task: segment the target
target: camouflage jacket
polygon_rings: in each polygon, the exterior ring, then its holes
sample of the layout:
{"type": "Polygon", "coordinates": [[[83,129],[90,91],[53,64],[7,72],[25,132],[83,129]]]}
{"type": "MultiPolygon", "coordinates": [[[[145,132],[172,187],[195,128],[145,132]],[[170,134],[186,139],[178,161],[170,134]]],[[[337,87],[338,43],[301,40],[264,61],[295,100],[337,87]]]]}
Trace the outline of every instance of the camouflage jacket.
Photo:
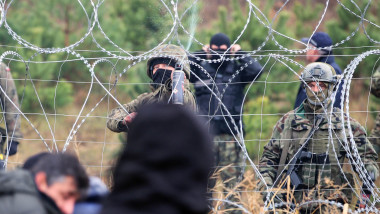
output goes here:
{"type": "MultiPolygon", "coordinates": [[[[348,129],[346,121],[345,123],[346,136],[343,132],[343,125],[341,121],[339,108],[335,108],[331,120],[331,128],[329,126],[326,115],[322,120],[319,126],[313,134],[307,145],[307,151],[313,152],[313,160],[305,160],[297,174],[301,177],[303,183],[307,188],[294,194],[298,203],[303,200],[303,194],[307,195],[311,189],[323,189],[322,194],[327,195],[329,188],[325,181],[331,180],[337,185],[344,185],[345,181],[338,165],[338,160],[342,167],[347,151],[343,148],[345,135],[351,148],[351,144],[349,139],[349,129],[352,131],[356,146],[362,160],[366,166],[373,165],[378,171],[378,167],[376,163],[377,155],[371,144],[367,139],[365,130],[358,122],[351,118],[345,116],[344,120],[350,122],[351,127],[348,129]],[[329,129],[331,130],[333,136],[329,137],[329,129]],[[322,160],[317,157],[324,157],[322,160]]],[[[264,151],[259,164],[259,170],[268,186],[272,187],[275,180],[279,176],[280,183],[286,174],[287,167],[282,175],[277,176],[277,172],[283,148],[287,141],[290,141],[285,164],[288,164],[300,147],[303,141],[301,140],[312,127],[314,116],[305,113],[304,103],[294,110],[287,113],[275,125],[271,139],[268,144],[264,147],[264,151]]],[[[348,198],[352,193],[350,188],[348,192],[343,192],[348,198]]],[[[264,182],[260,182],[258,186],[263,190],[264,182]]],[[[317,197],[316,195],[312,196],[308,197],[317,197]]]]}
{"type": "Polygon", "coordinates": [[[373,74],[372,79],[371,93],[375,96],[379,98],[380,98],[380,65],[379,68],[377,68],[376,72],[373,74]]]}
{"type": "MultiPolygon", "coordinates": [[[[377,153],[379,153],[380,151],[380,113],[378,113],[378,114],[375,121],[375,126],[371,132],[371,134],[369,137],[370,142],[372,143],[375,148],[377,153]]],[[[375,73],[373,75],[372,80],[371,93],[377,97],[380,98],[380,66],[375,73]]]]}
{"type": "Polygon", "coordinates": [[[19,141],[23,136],[20,130],[20,126],[21,116],[15,106],[16,105],[19,109],[19,104],[17,92],[10,70],[4,63],[0,63],[0,85],[5,92],[8,97],[8,99],[4,93],[0,93],[3,113],[3,118],[5,118],[5,122],[8,136],[13,138],[15,141],[19,141]]]}
{"type": "Polygon", "coordinates": [[[377,153],[379,153],[380,151],[380,113],[378,113],[378,114],[375,121],[375,127],[372,129],[371,134],[368,139],[374,147],[377,153]]]}
{"type": "MultiPolygon", "coordinates": [[[[122,105],[127,111],[126,113],[120,106],[112,110],[108,117],[107,126],[111,131],[118,132],[128,132],[128,127],[122,123],[123,119],[130,113],[138,111],[141,106],[158,102],[165,102],[167,103],[171,95],[171,89],[169,84],[161,86],[157,89],[149,93],[144,93],[138,96],[138,97],[127,104],[122,105]]],[[[189,90],[188,84],[189,85],[188,81],[185,81],[186,86],[184,92],[184,105],[187,105],[196,112],[196,103],[193,94],[189,90]]]]}

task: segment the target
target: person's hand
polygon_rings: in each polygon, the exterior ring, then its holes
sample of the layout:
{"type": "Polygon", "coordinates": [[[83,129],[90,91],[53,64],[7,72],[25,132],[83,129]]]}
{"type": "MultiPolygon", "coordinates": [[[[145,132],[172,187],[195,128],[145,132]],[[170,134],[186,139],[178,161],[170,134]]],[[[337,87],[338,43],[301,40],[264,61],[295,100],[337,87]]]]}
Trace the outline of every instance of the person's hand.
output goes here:
{"type": "Polygon", "coordinates": [[[127,125],[131,123],[136,116],[138,114],[135,112],[133,112],[131,113],[124,118],[123,123],[125,125],[127,125]]]}
{"type": "MultiPolygon", "coordinates": [[[[172,71],[171,76],[171,80],[173,80],[173,75],[174,71],[172,71]]],[[[184,80],[187,79],[186,75],[184,73],[184,80]]]]}
{"type": "Polygon", "coordinates": [[[231,46],[231,52],[234,56],[234,54],[241,50],[241,46],[239,44],[235,44],[231,46]]]}
{"type": "Polygon", "coordinates": [[[8,142],[8,146],[9,154],[7,155],[11,156],[16,154],[18,149],[19,142],[15,141],[11,141],[13,142],[8,142]]]}
{"type": "Polygon", "coordinates": [[[202,49],[206,54],[207,59],[210,59],[211,58],[210,49],[210,45],[207,44],[203,46],[202,49]]]}

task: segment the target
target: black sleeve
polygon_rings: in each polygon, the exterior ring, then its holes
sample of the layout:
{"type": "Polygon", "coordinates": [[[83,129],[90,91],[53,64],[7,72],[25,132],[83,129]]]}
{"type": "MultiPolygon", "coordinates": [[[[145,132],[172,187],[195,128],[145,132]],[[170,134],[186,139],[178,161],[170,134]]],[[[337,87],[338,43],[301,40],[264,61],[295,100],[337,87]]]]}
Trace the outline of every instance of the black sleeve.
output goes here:
{"type": "MultiPolygon", "coordinates": [[[[254,80],[255,78],[257,79],[263,73],[261,64],[249,56],[250,57],[246,57],[239,59],[239,66],[243,66],[245,67],[241,72],[241,80],[245,82],[250,82],[254,80]],[[247,66],[247,67],[244,66],[248,65],[247,66]]],[[[245,54],[244,53],[243,51],[239,51],[238,53],[237,51],[237,56],[241,56],[245,54]]]]}
{"type": "MultiPolygon", "coordinates": [[[[202,60],[197,59],[196,57],[198,57],[202,59],[206,59],[207,58],[206,54],[207,53],[202,50],[192,53],[192,56],[189,56],[189,60],[199,65],[201,64],[202,60]]],[[[190,82],[193,83],[197,81],[198,80],[195,76],[194,74],[196,74],[198,76],[201,71],[201,69],[193,64],[190,64],[190,68],[191,72],[190,77],[190,82]]]]}

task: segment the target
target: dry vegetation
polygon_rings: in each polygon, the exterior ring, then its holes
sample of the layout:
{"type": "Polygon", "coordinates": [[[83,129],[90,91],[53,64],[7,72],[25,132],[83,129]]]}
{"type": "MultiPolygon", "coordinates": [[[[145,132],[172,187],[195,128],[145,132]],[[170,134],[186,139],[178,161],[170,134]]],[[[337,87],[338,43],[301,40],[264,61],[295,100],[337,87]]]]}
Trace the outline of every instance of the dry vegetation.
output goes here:
{"type": "MultiPolygon", "coordinates": [[[[328,196],[324,196],[321,192],[315,189],[311,189],[308,193],[313,195],[314,194],[319,196],[312,199],[306,197],[303,202],[296,204],[294,197],[294,191],[290,186],[288,181],[285,189],[280,188],[272,189],[275,194],[270,197],[270,201],[266,207],[264,205],[262,193],[256,189],[258,181],[254,174],[250,169],[245,174],[244,179],[233,189],[227,189],[219,179],[216,185],[213,189],[215,201],[214,201],[212,214],[213,213],[224,213],[228,211],[240,210],[244,213],[264,213],[268,208],[271,203],[272,207],[275,203],[279,203],[279,201],[275,200],[275,196],[280,196],[287,199],[287,200],[284,206],[271,210],[276,213],[302,213],[302,209],[306,207],[305,202],[313,200],[316,198],[322,198],[334,202],[342,196],[342,192],[345,186],[334,185],[332,181],[324,180],[328,188],[332,189],[332,191],[328,196]],[[236,208],[225,208],[226,201],[235,205],[236,208]],[[290,206],[290,204],[295,204],[295,206],[290,206]],[[227,194],[223,194],[223,192],[227,192],[227,194]],[[231,198],[237,198],[235,200],[231,198]],[[237,203],[233,201],[238,201],[237,203]]],[[[310,213],[348,213],[349,209],[354,210],[358,199],[356,196],[350,201],[344,200],[343,208],[331,203],[314,203],[308,205],[314,210],[310,213]]],[[[282,181],[279,186],[284,186],[288,178],[282,181]]],[[[216,172],[213,178],[218,178],[220,173],[216,172]]],[[[271,213],[269,210],[265,213],[271,213]]]]}

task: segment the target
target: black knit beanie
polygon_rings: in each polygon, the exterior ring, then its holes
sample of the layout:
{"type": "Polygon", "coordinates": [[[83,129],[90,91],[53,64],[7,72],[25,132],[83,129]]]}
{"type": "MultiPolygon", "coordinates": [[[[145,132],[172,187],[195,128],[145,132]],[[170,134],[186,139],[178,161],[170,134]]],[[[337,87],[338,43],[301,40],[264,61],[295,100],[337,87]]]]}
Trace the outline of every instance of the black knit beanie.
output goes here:
{"type": "Polygon", "coordinates": [[[210,48],[212,44],[213,46],[213,44],[218,46],[223,45],[227,45],[227,49],[228,48],[232,45],[231,44],[230,40],[228,36],[222,33],[217,33],[219,34],[216,34],[211,38],[210,43],[210,48]]]}

